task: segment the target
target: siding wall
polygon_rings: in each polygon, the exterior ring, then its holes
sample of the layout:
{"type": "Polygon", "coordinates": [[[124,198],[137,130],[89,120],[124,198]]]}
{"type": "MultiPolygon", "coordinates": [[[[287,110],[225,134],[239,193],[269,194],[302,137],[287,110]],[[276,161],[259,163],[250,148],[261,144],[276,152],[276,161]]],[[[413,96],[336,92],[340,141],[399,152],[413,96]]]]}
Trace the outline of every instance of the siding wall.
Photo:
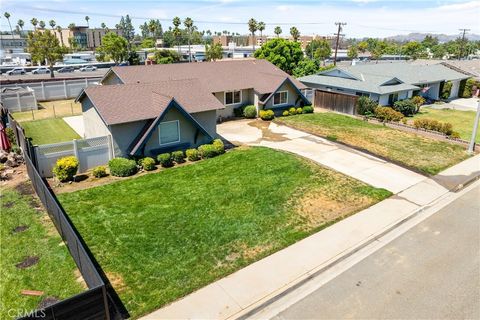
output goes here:
{"type": "Polygon", "coordinates": [[[278,92],[283,91],[287,91],[288,93],[288,100],[286,104],[278,105],[273,105],[274,100],[274,96],[272,94],[272,96],[265,104],[263,108],[265,109],[274,108],[280,108],[286,106],[299,106],[300,104],[300,99],[298,102],[299,95],[296,89],[288,82],[284,84],[276,91],[278,92]]]}
{"type": "Polygon", "coordinates": [[[90,138],[103,136],[110,135],[110,131],[109,130],[94,107],[92,103],[88,97],[85,97],[82,102],[82,106],[83,118],[85,130],[85,138],[90,138]]]}
{"type": "Polygon", "coordinates": [[[225,92],[220,92],[214,93],[214,95],[225,107],[225,109],[217,110],[217,117],[228,118],[233,116],[234,114],[233,109],[242,106],[255,104],[254,92],[253,89],[243,89],[242,92],[242,101],[239,103],[231,105],[225,106],[225,92]]]}
{"type": "Polygon", "coordinates": [[[122,82],[113,72],[109,74],[102,82],[103,85],[109,85],[122,84],[122,82]]]}
{"type": "Polygon", "coordinates": [[[452,81],[452,84],[450,96],[449,98],[457,98],[458,96],[460,84],[461,81],[459,80],[455,80],[457,81],[452,81]]]}

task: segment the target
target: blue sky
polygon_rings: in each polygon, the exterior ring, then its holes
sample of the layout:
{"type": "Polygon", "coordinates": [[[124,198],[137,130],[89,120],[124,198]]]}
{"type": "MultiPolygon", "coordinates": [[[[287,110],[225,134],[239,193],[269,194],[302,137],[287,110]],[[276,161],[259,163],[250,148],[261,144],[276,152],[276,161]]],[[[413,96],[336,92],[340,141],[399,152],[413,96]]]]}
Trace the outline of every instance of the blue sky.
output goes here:
{"type": "MultiPolygon", "coordinates": [[[[30,29],[29,20],[33,17],[48,22],[51,18],[64,27],[73,22],[77,25],[85,24],[84,15],[90,16],[90,26],[99,26],[103,21],[112,28],[118,22],[121,15],[130,14],[138,33],[138,25],[151,18],[160,18],[165,29],[171,25],[171,19],[175,16],[182,18],[189,16],[193,19],[200,30],[220,31],[225,30],[242,33],[246,33],[248,29],[246,23],[251,16],[267,23],[266,34],[272,34],[275,26],[280,23],[285,34],[292,25],[296,25],[302,34],[314,34],[329,35],[335,32],[335,21],[347,22],[343,32],[348,37],[381,37],[412,32],[424,32],[458,34],[458,28],[470,28],[470,32],[480,34],[480,1],[413,1],[342,0],[338,1],[311,1],[307,0],[293,1],[215,0],[125,1],[100,1],[84,0],[80,1],[60,0],[43,1],[15,0],[0,0],[1,12],[8,11],[11,15],[11,21],[14,28],[18,19],[23,19],[30,29]]],[[[0,24],[1,30],[8,30],[8,24],[2,13],[0,24]]]]}

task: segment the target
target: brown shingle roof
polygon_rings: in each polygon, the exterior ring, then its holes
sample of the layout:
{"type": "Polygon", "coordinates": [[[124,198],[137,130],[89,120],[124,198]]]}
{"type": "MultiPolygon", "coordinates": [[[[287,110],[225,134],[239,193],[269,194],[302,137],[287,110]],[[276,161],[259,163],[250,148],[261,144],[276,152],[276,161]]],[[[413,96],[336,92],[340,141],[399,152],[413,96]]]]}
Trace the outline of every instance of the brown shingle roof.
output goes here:
{"type": "Polygon", "coordinates": [[[85,95],[88,96],[103,119],[108,125],[130,122],[155,118],[162,113],[174,98],[188,113],[194,113],[224,108],[223,105],[196,79],[185,79],[183,80],[165,81],[147,84],[126,84],[102,86],[90,86],[85,89],[85,95]]]}
{"type": "Polygon", "coordinates": [[[233,90],[253,88],[257,92],[261,94],[273,92],[288,76],[299,89],[306,88],[303,84],[266,60],[234,60],[230,61],[225,61],[194,63],[170,64],[160,65],[118,67],[113,67],[112,71],[121,79],[123,83],[151,83],[162,81],[197,78],[211,93],[233,90]]]}

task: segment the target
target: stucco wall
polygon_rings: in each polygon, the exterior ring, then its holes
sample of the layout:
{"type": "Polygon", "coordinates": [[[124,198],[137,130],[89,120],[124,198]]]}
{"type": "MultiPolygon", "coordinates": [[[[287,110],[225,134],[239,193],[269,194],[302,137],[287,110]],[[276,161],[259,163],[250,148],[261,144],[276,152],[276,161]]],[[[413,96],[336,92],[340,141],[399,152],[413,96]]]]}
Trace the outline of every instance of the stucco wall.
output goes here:
{"type": "Polygon", "coordinates": [[[458,97],[458,93],[460,85],[460,80],[455,80],[457,81],[452,81],[452,85],[450,95],[449,99],[450,98],[456,98],[458,97]]]}
{"type": "Polygon", "coordinates": [[[114,148],[114,153],[116,157],[124,157],[128,156],[128,149],[132,143],[132,142],[139,134],[143,128],[147,121],[137,121],[128,123],[113,125],[111,127],[112,137],[114,148]]]}
{"type": "Polygon", "coordinates": [[[274,95],[272,95],[270,99],[265,103],[263,108],[265,109],[274,108],[280,108],[286,106],[294,106],[292,105],[299,106],[300,104],[299,95],[297,91],[293,86],[291,83],[287,82],[282,85],[276,92],[285,91],[289,92],[288,93],[288,99],[287,103],[279,105],[273,105],[274,99],[274,95]]]}
{"type": "Polygon", "coordinates": [[[242,95],[242,101],[239,103],[225,106],[225,92],[220,92],[214,93],[214,95],[225,107],[225,109],[217,110],[217,117],[228,118],[233,116],[234,114],[233,109],[234,109],[241,106],[250,105],[252,104],[255,105],[254,97],[254,93],[253,89],[243,89],[242,91],[241,89],[242,95]]]}
{"type": "Polygon", "coordinates": [[[103,85],[109,85],[122,84],[122,81],[117,77],[115,73],[111,72],[102,82],[103,85]]]}
{"type": "Polygon", "coordinates": [[[217,123],[216,118],[216,110],[211,110],[213,111],[209,111],[191,114],[191,115],[196,121],[200,123],[205,130],[214,138],[218,137],[217,136],[216,127],[217,123]]]}
{"type": "Polygon", "coordinates": [[[92,103],[88,97],[85,97],[82,102],[82,107],[83,117],[85,132],[85,138],[90,138],[108,135],[111,133],[108,128],[103,121],[95,108],[94,108],[92,103]]]}

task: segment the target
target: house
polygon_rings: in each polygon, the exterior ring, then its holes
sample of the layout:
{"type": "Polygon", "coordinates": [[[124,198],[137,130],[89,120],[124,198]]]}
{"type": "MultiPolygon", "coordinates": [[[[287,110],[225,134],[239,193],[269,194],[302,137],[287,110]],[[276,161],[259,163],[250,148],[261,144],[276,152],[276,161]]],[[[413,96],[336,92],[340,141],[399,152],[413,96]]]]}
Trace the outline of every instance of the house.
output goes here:
{"type": "Polygon", "coordinates": [[[255,105],[257,110],[266,109],[280,110],[309,103],[301,91],[305,86],[265,60],[230,61],[160,65],[114,67],[109,70],[101,81],[102,85],[87,87],[76,100],[81,102],[85,129],[85,138],[111,135],[116,156],[133,156],[154,155],[175,150],[182,150],[210,142],[217,137],[216,130],[217,120],[232,117],[235,109],[247,105],[255,105]]]}
{"type": "Polygon", "coordinates": [[[469,76],[446,67],[442,65],[417,65],[401,62],[389,63],[355,65],[344,67],[338,67],[318,73],[318,74],[306,76],[298,79],[305,85],[311,88],[320,90],[359,96],[367,96],[379,102],[380,105],[392,105],[395,101],[409,98],[415,95],[421,95],[427,98],[435,100],[439,99],[444,84],[449,80],[452,84],[450,98],[457,97],[461,82],[469,78],[469,76]]]}

